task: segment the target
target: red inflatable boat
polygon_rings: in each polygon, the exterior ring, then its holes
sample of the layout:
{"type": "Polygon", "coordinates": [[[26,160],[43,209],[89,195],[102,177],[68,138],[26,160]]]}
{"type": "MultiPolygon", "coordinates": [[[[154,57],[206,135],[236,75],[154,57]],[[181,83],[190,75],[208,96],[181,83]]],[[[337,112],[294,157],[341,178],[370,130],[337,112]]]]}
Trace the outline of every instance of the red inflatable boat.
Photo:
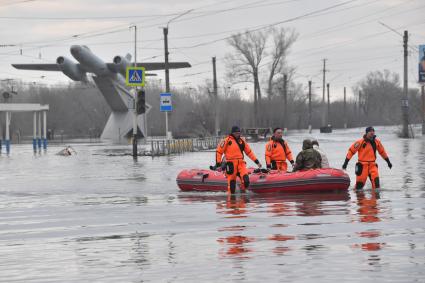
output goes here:
{"type": "MultiPolygon", "coordinates": [[[[350,178],[344,171],[332,168],[327,168],[301,171],[290,173],[275,171],[271,171],[268,173],[255,173],[251,167],[250,172],[250,183],[249,190],[256,193],[292,192],[316,192],[342,190],[347,190],[350,184],[350,178]]],[[[227,181],[223,172],[210,170],[194,169],[181,171],[177,177],[177,184],[182,191],[227,191],[227,181]]]]}

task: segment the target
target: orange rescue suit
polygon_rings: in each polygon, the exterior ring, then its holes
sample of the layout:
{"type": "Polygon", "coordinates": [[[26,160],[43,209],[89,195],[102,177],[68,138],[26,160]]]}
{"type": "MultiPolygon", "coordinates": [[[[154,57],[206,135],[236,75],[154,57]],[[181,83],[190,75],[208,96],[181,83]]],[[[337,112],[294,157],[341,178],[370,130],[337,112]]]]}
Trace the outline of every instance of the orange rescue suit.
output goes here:
{"type": "Polygon", "coordinates": [[[382,158],[388,161],[388,156],[382,144],[379,139],[375,138],[373,140],[369,140],[364,136],[363,138],[358,140],[351,145],[346,156],[349,161],[357,152],[358,154],[358,162],[356,165],[356,188],[362,188],[364,185],[368,177],[372,183],[372,187],[375,188],[379,187],[379,176],[378,167],[376,163],[376,150],[380,154],[382,158]]]}
{"type": "Polygon", "coordinates": [[[271,168],[272,169],[287,172],[287,164],[286,160],[288,160],[292,163],[294,162],[291,150],[289,146],[285,140],[277,141],[272,137],[266,145],[265,150],[265,156],[267,168],[271,168]]]}
{"type": "Polygon", "coordinates": [[[238,175],[245,188],[249,187],[249,181],[248,172],[244,158],[244,152],[252,160],[257,164],[260,164],[254,153],[251,149],[247,142],[241,138],[237,139],[232,135],[230,135],[222,140],[217,147],[216,154],[216,164],[220,164],[222,159],[222,155],[224,154],[226,162],[226,174],[228,182],[228,192],[234,193],[236,185],[236,179],[238,175]]]}

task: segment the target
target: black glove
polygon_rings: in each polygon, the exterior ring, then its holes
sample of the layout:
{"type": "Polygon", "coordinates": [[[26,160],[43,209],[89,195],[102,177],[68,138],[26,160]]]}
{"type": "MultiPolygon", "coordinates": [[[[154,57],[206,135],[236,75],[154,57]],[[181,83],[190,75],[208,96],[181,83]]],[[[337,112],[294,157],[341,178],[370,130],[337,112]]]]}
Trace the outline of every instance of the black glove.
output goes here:
{"type": "Polygon", "coordinates": [[[349,160],[350,159],[346,158],[343,165],[342,164],[342,169],[346,170],[348,165],[349,160]]]}
{"type": "Polygon", "coordinates": [[[290,162],[293,166],[294,164],[294,160],[290,160],[290,162]]]}
{"type": "Polygon", "coordinates": [[[389,159],[389,158],[384,159],[386,160],[387,164],[390,169],[392,168],[392,164],[389,159]]]}
{"type": "Polygon", "coordinates": [[[271,164],[268,164],[266,165],[267,169],[271,169],[271,164]]]}
{"type": "Polygon", "coordinates": [[[258,168],[261,168],[262,166],[258,159],[257,158],[254,162],[257,164],[258,168]]]}

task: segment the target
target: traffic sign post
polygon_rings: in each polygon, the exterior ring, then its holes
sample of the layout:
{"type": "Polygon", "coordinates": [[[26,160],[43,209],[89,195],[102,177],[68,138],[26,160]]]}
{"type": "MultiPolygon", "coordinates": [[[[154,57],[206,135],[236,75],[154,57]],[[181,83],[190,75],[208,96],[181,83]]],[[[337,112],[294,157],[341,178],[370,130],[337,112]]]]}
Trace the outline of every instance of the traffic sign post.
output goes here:
{"type": "Polygon", "coordinates": [[[161,93],[160,96],[160,111],[163,112],[171,112],[172,110],[172,97],[171,93],[161,93]]]}
{"type": "Polygon", "coordinates": [[[145,68],[143,67],[127,67],[126,70],[126,84],[127,86],[140,87],[144,87],[145,85],[145,68]]]}
{"type": "Polygon", "coordinates": [[[134,106],[133,129],[133,142],[132,140],[133,148],[133,158],[137,160],[137,87],[144,87],[145,83],[145,67],[137,67],[136,52],[137,48],[136,47],[137,40],[136,38],[137,32],[137,28],[138,27],[134,26],[135,30],[135,59],[134,66],[126,68],[126,75],[125,84],[130,87],[134,87],[134,93],[133,97],[134,101],[134,106]]]}
{"type": "Polygon", "coordinates": [[[172,97],[171,93],[161,93],[160,96],[160,110],[161,112],[165,112],[166,133],[166,138],[168,141],[170,134],[169,136],[168,127],[168,112],[171,112],[172,110],[172,97]]]}

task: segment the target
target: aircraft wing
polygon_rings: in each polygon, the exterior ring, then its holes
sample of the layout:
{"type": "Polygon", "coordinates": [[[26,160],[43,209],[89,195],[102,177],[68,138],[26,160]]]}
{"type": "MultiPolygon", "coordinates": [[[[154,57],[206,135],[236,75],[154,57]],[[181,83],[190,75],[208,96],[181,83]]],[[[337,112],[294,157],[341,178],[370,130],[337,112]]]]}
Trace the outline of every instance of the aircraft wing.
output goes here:
{"type": "MultiPolygon", "coordinates": [[[[143,63],[137,63],[137,67],[144,67],[146,71],[164,70],[165,68],[165,63],[161,62],[145,62],[143,63]]],[[[169,69],[187,68],[192,66],[187,62],[170,62],[169,65],[169,69]]],[[[112,70],[116,67],[114,63],[107,63],[108,68],[112,70]]],[[[133,67],[133,64],[129,65],[133,67]]]]}
{"type": "Polygon", "coordinates": [[[28,70],[49,71],[61,71],[61,70],[57,64],[12,64],[13,67],[17,69],[28,70]]]}
{"type": "MultiPolygon", "coordinates": [[[[165,63],[161,62],[153,62],[149,63],[148,62],[144,63],[137,63],[137,66],[140,67],[144,67],[146,71],[163,70],[165,69],[165,63]]],[[[170,62],[168,63],[169,69],[172,69],[187,68],[192,66],[187,62],[170,62]]]]}

